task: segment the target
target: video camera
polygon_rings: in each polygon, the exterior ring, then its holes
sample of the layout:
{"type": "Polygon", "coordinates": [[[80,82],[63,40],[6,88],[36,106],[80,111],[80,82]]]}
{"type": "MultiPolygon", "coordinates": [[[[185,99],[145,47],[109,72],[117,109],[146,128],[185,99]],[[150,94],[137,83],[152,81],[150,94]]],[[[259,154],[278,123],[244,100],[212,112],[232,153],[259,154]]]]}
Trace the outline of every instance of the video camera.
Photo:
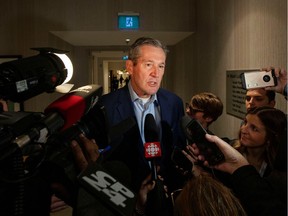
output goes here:
{"type": "MultiPolygon", "coordinates": [[[[39,167],[40,163],[47,160],[53,161],[57,155],[63,154],[69,150],[68,143],[81,133],[85,133],[87,137],[96,139],[104,145],[108,145],[108,133],[106,125],[106,118],[104,108],[97,104],[99,98],[102,94],[102,87],[98,85],[88,85],[69,92],[52,103],[47,107],[43,113],[39,112],[28,112],[20,111],[18,112],[4,111],[0,113],[0,163],[4,163],[7,158],[15,157],[15,152],[21,152],[22,156],[32,158],[36,155],[39,161],[33,160],[35,164],[33,167],[39,167]]],[[[52,93],[71,79],[73,72],[73,67],[70,59],[66,56],[64,51],[48,48],[38,48],[34,50],[41,51],[38,55],[8,62],[0,63],[0,97],[6,100],[10,100],[14,102],[22,102],[44,92],[52,93]]]]}

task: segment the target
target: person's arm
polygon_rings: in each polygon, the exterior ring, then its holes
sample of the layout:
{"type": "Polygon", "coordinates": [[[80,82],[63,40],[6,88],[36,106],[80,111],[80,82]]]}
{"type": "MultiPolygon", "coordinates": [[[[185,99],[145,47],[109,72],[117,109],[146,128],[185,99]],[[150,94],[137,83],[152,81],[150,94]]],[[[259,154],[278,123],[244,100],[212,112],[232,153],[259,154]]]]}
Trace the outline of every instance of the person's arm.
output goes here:
{"type": "MultiPolygon", "coordinates": [[[[222,152],[224,154],[225,158],[224,162],[223,162],[212,167],[214,168],[221,171],[231,174],[236,170],[241,167],[249,164],[247,160],[243,157],[244,156],[227,143],[217,136],[206,134],[206,138],[210,141],[215,143],[222,152]]],[[[186,147],[189,151],[189,155],[183,151],[183,152],[186,156],[193,164],[197,163],[197,161],[202,161],[205,166],[209,167],[209,165],[208,161],[206,161],[204,156],[200,154],[199,149],[198,149],[196,144],[193,144],[186,147]]]]}
{"type": "Polygon", "coordinates": [[[154,189],[155,185],[155,181],[151,181],[152,177],[151,174],[144,179],[142,183],[137,196],[136,203],[133,216],[143,216],[145,215],[145,211],[148,194],[148,193],[154,189]]]}
{"type": "MultiPolygon", "coordinates": [[[[274,191],[278,186],[278,184],[282,186],[284,181],[285,183],[287,179],[286,173],[282,176],[276,181],[272,182],[270,178],[262,178],[254,167],[247,162],[247,161],[238,151],[218,137],[207,134],[206,137],[209,141],[214,142],[219,148],[225,156],[225,161],[219,164],[214,166],[214,168],[222,171],[230,173],[232,178],[232,186],[233,190],[239,199],[240,199],[248,214],[249,215],[286,215],[286,203],[282,202],[278,193],[274,191]]],[[[203,156],[199,155],[198,158],[205,160],[203,156]]],[[[285,186],[281,189],[286,191],[287,187],[285,186]]],[[[206,160],[203,164],[209,165],[206,160]]]]}

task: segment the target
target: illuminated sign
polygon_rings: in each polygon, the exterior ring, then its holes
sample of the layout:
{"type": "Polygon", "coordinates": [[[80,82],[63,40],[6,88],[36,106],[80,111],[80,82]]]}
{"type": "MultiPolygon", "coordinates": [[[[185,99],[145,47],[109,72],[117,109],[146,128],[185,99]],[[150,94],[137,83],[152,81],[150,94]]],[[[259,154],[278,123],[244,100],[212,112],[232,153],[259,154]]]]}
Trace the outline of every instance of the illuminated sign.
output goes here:
{"type": "Polygon", "coordinates": [[[118,28],[121,29],[133,29],[135,30],[139,28],[139,14],[137,13],[118,13],[118,28]]]}

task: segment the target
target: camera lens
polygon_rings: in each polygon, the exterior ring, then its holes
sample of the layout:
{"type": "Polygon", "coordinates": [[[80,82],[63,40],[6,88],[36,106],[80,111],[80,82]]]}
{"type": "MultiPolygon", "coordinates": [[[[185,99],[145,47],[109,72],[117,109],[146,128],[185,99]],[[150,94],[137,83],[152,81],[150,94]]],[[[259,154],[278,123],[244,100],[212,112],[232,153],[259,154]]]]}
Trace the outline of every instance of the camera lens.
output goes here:
{"type": "Polygon", "coordinates": [[[265,75],[264,74],[263,79],[265,82],[269,82],[271,78],[270,77],[269,75],[265,75]]]}

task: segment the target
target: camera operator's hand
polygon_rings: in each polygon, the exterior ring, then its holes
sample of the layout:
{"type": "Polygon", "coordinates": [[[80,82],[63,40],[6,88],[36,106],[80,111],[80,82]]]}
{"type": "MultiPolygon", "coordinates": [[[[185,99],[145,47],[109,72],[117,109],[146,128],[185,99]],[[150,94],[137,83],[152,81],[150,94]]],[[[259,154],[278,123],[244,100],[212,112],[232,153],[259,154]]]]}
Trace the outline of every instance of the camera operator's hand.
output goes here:
{"type": "MultiPolygon", "coordinates": [[[[224,161],[212,167],[218,170],[232,174],[234,171],[243,166],[248,165],[249,165],[248,161],[245,159],[243,155],[227,143],[220,138],[214,135],[205,134],[206,138],[206,139],[210,141],[210,142],[214,142],[218,147],[225,157],[224,161]]],[[[205,159],[203,155],[198,155],[198,159],[204,161],[204,165],[209,166],[209,164],[205,159]]]]}
{"type": "Polygon", "coordinates": [[[76,141],[77,140],[72,140],[71,145],[72,151],[74,155],[74,158],[78,167],[80,171],[84,170],[88,165],[88,163],[93,162],[94,162],[98,159],[99,155],[99,151],[98,146],[95,141],[94,139],[88,140],[90,139],[86,138],[83,134],[80,134],[79,137],[79,141],[80,141],[82,145],[76,141]]]}
{"type": "MultiPolygon", "coordinates": [[[[277,78],[277,86],[271,87],[267,87],[264,89],[268,90],[272,90],[281,94],[285,93],[284,92],[284,89],[287,84],[287,71],[283,68],[274,68],[275,73],[275,75],[277,78]]],[[[270,71],[272,68],[273,70],[273,67],[266,67],[268,68],[264,68],[261,70],[270,71]]],[[[285,94],[284,96],[286,96],[285,94]]]]}

